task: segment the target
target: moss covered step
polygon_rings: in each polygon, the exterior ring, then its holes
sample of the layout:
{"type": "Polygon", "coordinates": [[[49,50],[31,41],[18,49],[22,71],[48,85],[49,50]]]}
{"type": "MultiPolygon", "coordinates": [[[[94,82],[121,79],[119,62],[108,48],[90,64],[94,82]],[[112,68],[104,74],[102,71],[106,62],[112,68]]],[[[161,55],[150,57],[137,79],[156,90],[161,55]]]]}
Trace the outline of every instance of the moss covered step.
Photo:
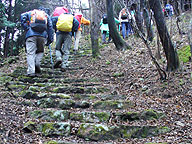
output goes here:
{"type": "Polygon", "coordinates": [[[13,77],[6,75],[8,74],[1,73],[0,76],[0,85],[5,85],[7,83],[11,82],[13,79],[13,77]]]}
{"type": "Polygon", "coordinates": [[[71,96],[67,95],[68,94],[58,93],[42,93],[44,92],[40,93],[36,93],[35,91],[27,90],[26,91],[22,91],[18,93],[17,92],[17,96],[20,96],[27,99],[35,99],[37,100],[46,98],[59,99],[57,98],[62,99],[71,99],[71,96]]]}
{"type": "Polygon", "coordinates": [[[67,78],[63,79],[51,79],[47,82],[54,83],[82,83],[90,81],[89,79],[72,79],[67,78]]]}
{"type": "Polygon", "coordinates": [[[103,93],[109,91],[109,90],[108,88],[100,87],[58,87],[54,89],[53,88],[52,92],[59,93],[66,93],[66,94],[70,93],[74,93],[87,94],[92,93],[90,94],[94,93],[96,94],[100,93],[103,93]]]}
{"type": "Polygon", "coordinates": [[[89,103],[86,101],[75,102],[74,100],[68,99],[64,100],[58,99],[48,98],[45,98],[38,100],[36,103],[37,106],[41,108],[56,108],[63,109],[78,108],[88,108],[90,107],[90,103],[89,103]]]}
{"type": "Polygon", "coordinates": [[[131,112],[123,113],[117,112],[119,113],[101,112],[93,112],[89,111],[79,112],[71,112],[64,110],[46,110],[48,111],[42,110],[36,110],[28,113],[29,116],[33,118],[51,121],[53,120],[56,121],[64,121],[69,119],[73,121],[77,121],[87,123],[107,123],[109,120],[109,118],[111,122],[122,121],[127,121],[146,120],[150,120],[159,119],[165,117],[165,116],[163,113],[155,111],[156,110],[145,110],[141,112],[131,112]]]}
{"type": "Polygon", "coordinates": [[[46,142],[42,143],[44,144],[74,144],[74,142],[62,141],[48,141],[46,142]]]}
{"type": "Polygon", "coordinates": [[[40,119],[48,121],[65,121],[69,119],[70,119],[70,115],[69,111],[63,110],[46,110],[48,111],[44,110],[36,110],[29,112],[27,115],[31,117],[31,118],[40,119]]]}
{"type": "Polygon", "coordinates": [[[57,108],[62,109],[79,108],[89,108],[91,105],[94,109],[109,110],[114,109],[112,110],[119,109],[125,109],[134,107],[134,104],[130,101],[117,100],[115,101],[111,100],[105,101],[99,101],[99,100],[93,103],[93,104],[86,101],[82,101],[76,102],[74,100],[68,99],[58,99],[48,98],[45,98],[38,100],[36,104],[38,107],[45,108],[57,108]]]}
{"type": "MultiPolygon", "coordinates": [[[[85,67],[81,67],[77,66],[73,67],[69,64],[69,67],[66,68],[66,70],[70,70],[74,71],[82,69],[86,68],[85,67]]],[[[42,63],[41,67],[47,69],[49,69],[50,72],[52,71],[50,69],[52,69],[52,66],[51,65],[43,64],[42,63]]],[[[61,69],[59,68],[58,68],[57,71],[61,69]]],[[[62,72],[62,76],[64,73],[65,72],[62,72]]],[[[52,70],[54,73],[55,68],[54,70],[52,70]]]]}
{"type": "Polygon", "coordinates": [[[134,107],[134,105],[131,101],[119,100],[108,100],[104,101],[97,101],[94,103],[93,104],[93,108],[96,109],[108,110],[115,109],[125,109],[129,108],[134,107]]]}
{"type": "Polygon", "coordinates": [[[20,84],[15,83],[11,84],[6,84],[6,86],[10,92],[10,89],[12,91],[19,92],[23,91],[28,88],[27,85],[23,84],[20,84]]]}
{"type": "Polygon", "coordinates": [[[31,121],[27,121],[29,122],[25,123],[23,129],[24,131],[29,133],[34,132],[39,132],[43,134],[45,136],[69,136],[71,133],[71,127],[70,123],[66,122],[53,123],[51,122],[41,123],[39,124],[31,121]]]}
{"type": "Polygon", "coordinates": [[[33,84],[34,83],[47,83],[48,82],[48,78],[42,78],[36,77],[34,78],[23,75],[20,75],[17,79],[17,81],[21,81],[21,82],[33,84]]]}
{"type": "Polygon", "coordinates": [[[48,121],[64,121],[69,120],[69,119],[73,121],[77,121],[86,123],[90,123],[107,122],[109,120],[110,116],[110,112],[82,112],[80,113],[70,112],[67,110],[35,110],[28,113],[28,115],[32,118],[45,120],[48,121]]]}
{"type": "Polygon", "coordinates": [[[165,116],[165,114],[161,112],[151,109],[147,109],[149,110],[145,110],[141,112],[122,112],[124,113],[119,112],[113,113],[113,117],[112,121],[128,121],[143,120],[150,120],[164,118],[165,116]]]}
{"type": "Polygon", "coordinates": [[[115,126],[110,126],[101,124],[97,124],[83,123],[85,124],[81,124],[78,130],[77,134],[80,138],[84,138],[85,140],[94,141],[113,140],[120,138],[145,138],[155,136],[159,136],[157,135],[162,134],[170,131],[171,130],[167,127],[157,126],[127,126],[123,125],[115,126]]]}

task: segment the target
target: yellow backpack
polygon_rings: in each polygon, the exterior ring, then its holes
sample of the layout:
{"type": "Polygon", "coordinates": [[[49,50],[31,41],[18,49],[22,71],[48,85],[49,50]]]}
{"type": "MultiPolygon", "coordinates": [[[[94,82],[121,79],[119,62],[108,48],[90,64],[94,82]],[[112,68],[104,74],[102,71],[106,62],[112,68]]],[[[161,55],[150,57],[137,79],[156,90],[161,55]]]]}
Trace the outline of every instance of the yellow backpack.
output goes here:
{"type": "Polygon", "coordinates": [[[71,32],[72,31],[73,21],[73,15],[69,14],[61,14],[58,18],[58,20],[56,24],[57,29],[61,31],[67,32],[71,32]]]}

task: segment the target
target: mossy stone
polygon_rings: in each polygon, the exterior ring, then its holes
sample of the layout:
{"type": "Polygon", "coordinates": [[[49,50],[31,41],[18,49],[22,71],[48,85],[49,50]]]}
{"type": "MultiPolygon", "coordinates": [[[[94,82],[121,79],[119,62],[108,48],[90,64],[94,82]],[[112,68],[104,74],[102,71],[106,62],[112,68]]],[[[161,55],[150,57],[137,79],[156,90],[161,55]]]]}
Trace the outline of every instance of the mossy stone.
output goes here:
{"type": "Polygon", "coordinates": [[[83,115],[82,113],[81,113],[70,113],[70,118],[71,120],[83,122],[83,118],[84,120],[83,115]]]}
{"type": "Polygon", "coordinates": [[[5,75],[2,74],[0,77],[0,84],[4,84],[13,80],[13,78],[9,76],[5,75]]]}
{"type": "Polygon", "coordinates": [[[37,106],[41,107],[42,108],[54,108],[58,106],[59,102],[54,100],[55,99],[49,98],[44,98],[37,101],[37,106]]]}
{"type": "Polygon", "coordinates": [[[75,101],[68,99],[70,100],[67,99],[65,100],[60,100],[57,106],[58,108],[65,109],[69,109],[75,106],[75,101]]]}
{"type": "Polygon", "coordinates": [[[123,77],[124,75],[124,73],[120,72],[122,73],[113,73],[112,76],[117,78],[118,77],[123,77]]]}
{"type": "Polygon", "coordinates": [[[133,106],[133,104],[129,101],[121,101],[115,100],[117,101],[110,100],[106,100],[108,101],[98,101],[93,104],[93,108],[98,109],[104,109],[102,110],[106,109],[108,110],[111,109],[123,109],[128,108],[133,106]]]}
{"type": "Polygon", "coordinates": [[[44,144],[59,144],[55,141],[47,141],[49,142],[45,142],[44,144]]]}
{"type": "Polygon", "coordinates": [[[31,121],[28,121],[28,122],[24,124],[23,130],[28,133],[30,133],[34,131],[36,131],[36,123],[31,121]]]}
{"type": "Polygon", "coordinates": [[[22,85],[12,84],[7,86],[9,87],[8,88],[15,91],[20,92],[18,91],[23,91],[26,87],[26,85],[22,85]]]}
{"type": "Polygon", "coordinates": [[[110,113],[108,112],[94,112],[96,113],[92,113],[99,119],[99,122],[107,122],[108,121],[110,117],[110,113]]]}
{"type": "Polygon", "coordinates": [[[121,130],[116,127],[108,127],[107,125],[99,124],[92,124],[84,123],[86,124],[81,124],[78,130],[77,135],[78,136],[84,138],[85,140],[98,141],[109,140],[113,140],[121,137],[119,131],[121,130]]]}
{"type": "Polygon", "coordinates": [[[30,85],[29,90],[35,92],[40,92],[40,88],[36,86],[31,86],[30,85]]]}
{"type": "Polygon", "coordinates": [[[144,111],[140,114],[140,119],[149,120],[154,119],[158,119],[165,116],[164,115],[164,114],[160,112],[154,111],[156,110],[149,109],[144,111]]]}

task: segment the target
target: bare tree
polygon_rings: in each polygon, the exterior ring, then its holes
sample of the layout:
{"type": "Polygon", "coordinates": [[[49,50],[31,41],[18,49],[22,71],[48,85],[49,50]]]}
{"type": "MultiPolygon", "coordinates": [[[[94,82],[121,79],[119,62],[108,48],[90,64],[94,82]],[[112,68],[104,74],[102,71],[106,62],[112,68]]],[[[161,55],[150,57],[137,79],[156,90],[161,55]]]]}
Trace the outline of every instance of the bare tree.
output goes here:
{"type": "Polygon", "coordinates": [[[166,56],[167,62],[167,69],[168,71],[172,71],[176,70],[179,66],[179,60],[176,52],[173,45],[169,34],[168,31],[165,21],[164,16],[163,14],[160,0],[149,0],[150,7],[153,11],[154,13],[154,17],[157,25],[157,29],[159,34],[162,45],[166,56]]]}
{"type": "Polygon", "coordinates": [[[137,0],[133,3],[135,4],[132,4],[132,5],[135,10],[135,18],[137,26],[142,33],[144,34],[143,23],[142,14],[141,16],[140,2],[141,1],[137,0]]]}
{"type": "Polygon", "coordinates": [[[150,16],[148,9],[148,7],[146,3],[146,0],[140,0],[141,10],[143,11],[143,15],[144,21],[147,31],[147,37],[149,41],[152,41],[154,37],[154,33],[152,27],[151,20],[152,22],[152,13],[150,16]]]}
{"type": "MultiPolygon", "coordinates": [[[[4,57],[8,57],[9,47],[9,40],[11,29],[8,27],[7,26],[6,32],[4,46],[4,57]]],[[[10,21],[11,19],[12,14],[11,16],[12,8],[12,0],[9,0],[8,13],[7,12],[8,16],[8,19],[6,19],[10,21]]]]}
{"type": "Polygon", "coordinates": [[[97,12],[98,14],[98,11],[96,5],[96,1],[94,0],[90,0],[90,4],[91,18],[92,22],[91,20],[91,36],[92,52],[92,56],[94,57],[98,57],[100,55],[99,48],[99,41],[98,43],[99,35],[98,33],[99,29],[99,18],[97,12]]]}
{"type": "Polygon", "coordinates": [[[108,18],[107,16],[108,20],[109,30],[112,38],[117,50],[124,50],[128,48],[130,48],[132,47],[128,46],[128,44],[122,39],[117,31],[117,29],[115,23],[113,12],[113,7],[112,0],[108,0],[106,1],[107,7],[107,12],[108,18]]]}

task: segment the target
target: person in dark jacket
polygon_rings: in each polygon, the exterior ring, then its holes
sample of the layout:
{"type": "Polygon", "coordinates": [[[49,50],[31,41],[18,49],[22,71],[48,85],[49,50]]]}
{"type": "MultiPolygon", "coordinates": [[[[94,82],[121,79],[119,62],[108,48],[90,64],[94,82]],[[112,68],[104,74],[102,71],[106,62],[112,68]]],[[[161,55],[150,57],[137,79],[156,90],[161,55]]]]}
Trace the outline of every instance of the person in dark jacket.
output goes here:
{"type": "MultiPolygon", "coordinates": [[[[58,20],[58,17],[60,16],[56,16],[52,17],[52,19],[53,27],[56,33],[56,52],[55,50],[56,56],[56,62],[54,66],[54,68],[61,68],[61,71],[65,71],[65,70],[68,66],[69,65],[68,61],[71,47],[72,43],[72,33],[77,32],[79,24],[78,20],[74,17],[73,18],[72,30],[69,32],[62,31],[58,30],[56,25],[58,20]]],[[[71,15],[70,13],[66,13],[64,14],[71,15]]]]}
{"type": "MultiPolygon", "coordinates": [[[[26,12],[21,14],[21,24],[24,29],[26,33],[25,37],[26,45],[27,62],[28,66],[27,73],[28,76],[34,77],[38,74],[41,73],[40,65],[43,57],[44,52],[44,48],[45,44],[47,46],[53,42],[53,32],[52,23],[51,19],[48,14],[44,13],[44,11],[40,10],[32,10],[28,12],[26,12]],[[37,11],[44,14],[45,19],[44,28],[42,28],[40,27],[39,29],[34,27],[34,23],[32,25],[32,18],[35,14],[37,11]]],[[[35,25],[38,27],[38,26],[37,22],[35,25]]]]}

